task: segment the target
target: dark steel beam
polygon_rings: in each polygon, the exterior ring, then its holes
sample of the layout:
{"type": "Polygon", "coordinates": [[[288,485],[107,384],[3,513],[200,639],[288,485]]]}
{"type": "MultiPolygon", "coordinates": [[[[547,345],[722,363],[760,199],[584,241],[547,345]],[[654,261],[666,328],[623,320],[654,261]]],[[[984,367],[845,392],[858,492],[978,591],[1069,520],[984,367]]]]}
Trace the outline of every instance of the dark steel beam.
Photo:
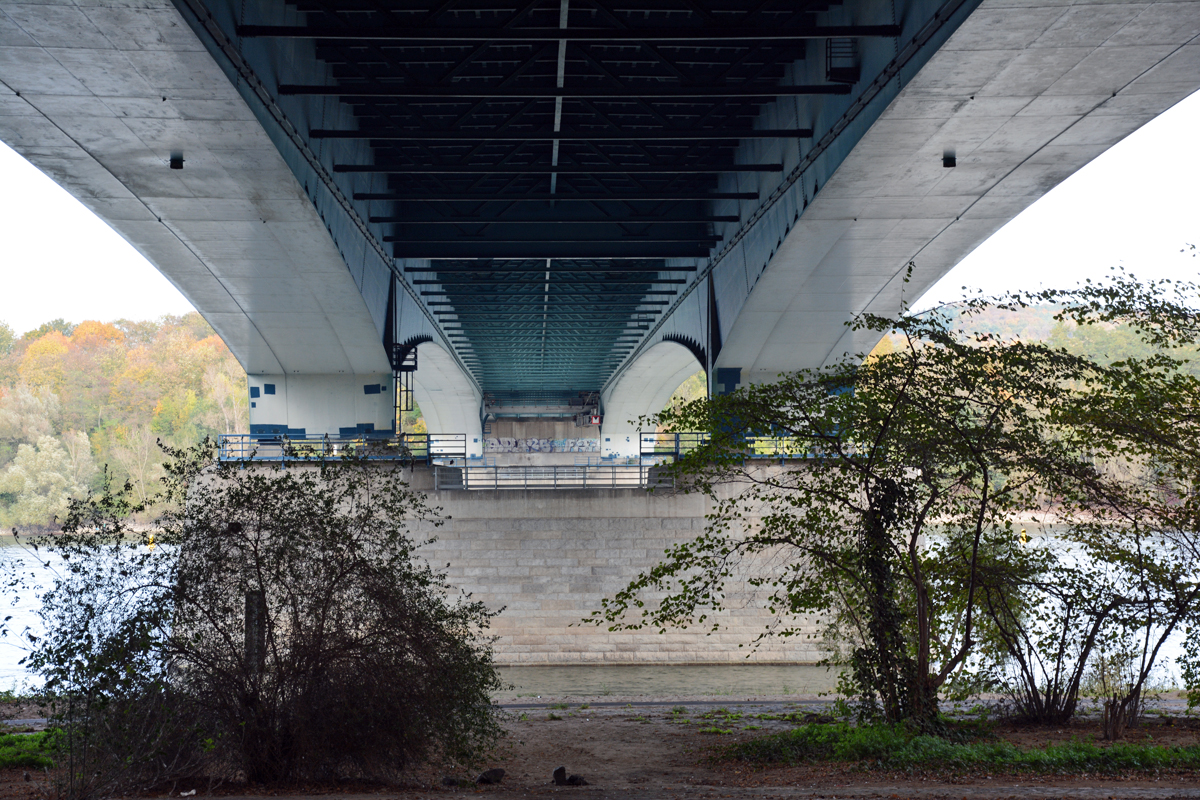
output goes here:
{"type": "MultiPolygon", "coordinates": [[[[510,321],[518,322],[525,318],[529,321],[541,322],[544,318],[548,323],[581,321],[591,319],[613,322],[622,322],[625,318],[624,314],[619,320],[613,320],[613,314],[606,312],[560,310],[548,312],[537,311],[490,312],[476,312],[460,313],[435,311],[430,313],[440,317],[457,317],[459,321],[477,321],[488,320],[500,322],[510,321]],[[580,317],[584,320],[574,320],[565,318],[569,316],[580,317]]],[[[659,311],[650,310],[642,312],[630,312],[630,314],[659,315],[659,311]]],[[[647,322],[652,320],[634,320],[629,320],[647,322]]],[[[448,318],[446,321],[455,321],[448,318]]]]}
{"type": "MultiPolygon", "coordinates": [[[[578,381],[607,376],[618,364],[614,361],[608,361],[592,364],[585,367],[572,360],[559,362],[532,356],[528,356],[513,363],[508,359],[499,364],[477,362],[474,366],[485,374],[500,375],[511,379],[513,369],[527,368],[536,370],[537,377],[544,380],[535,381],[537,385],[547,386],[546,378],[550,377],[578,381]]],[[[518,417],[523,415],[513,412],[501,412],[499,413],[518,417]]]]}
{"type": "MultiPolygon", "coordinates": [[[[598,335],[582,338],[573,338],[569,339],[552,336],[548,336],[544,339],[539,335],[531,335],[523,337],[483,338],[472,337],[466,338],[456,335],[449,335],[450,341],[457,344],[486,346],[503,343],[545,342],[557,346],[578,345],[608,344],[613,342],[612,338],[598,335]]],[[[639,335],[635,337],[617,336],[616,341],[626,341],[634,344],[643,337],[639,335]]]]}
{"type": "MultiPolygon", "coordinates": [[[[625,334],[631,331],[644,330],[649,330],[649,320],[643,321],[634,320],[630,321],[621,320],[621,327],[614,332],[618,334],[625,334]],[[632,321],[636,324],[626,324],[632,321]]],[[[521,327],[511,329],[523,332],[531,332],[535,330],[534,325],[541,325],[542,321],[540,317],[535,320],[519,320],[509,321],[512,325],[521,327]]],[[[442,329],[448,333],[464,333],[464,329],[459,325],[455,325],[453,320],[442,323],[442,329]]],[[[555,325],[564,326],[568,323],[573,324],[584,324],[586,320],[557,320],[555,325]]],[[[589,326],[590,333],[594,326],[589,326]]]]}
{"type": "Polygon", "coordinates": [[[900,27],[896,25],[856,25],[773,28],[731,26],[696,27],[597,28],[495,28],[374,26],[370,27],[318,25],[238,25],[235,30],[240,37],[300,38],[330,40],[432,42],[440,44],[448,42],[485,42],[498,41],[545,42],[566,40],[578,42],[672,42],[687,45],[719,44],[732,41],[793,41],[830,38],[882,37],[891,38],[900,36],[900,27]]]}
{"type": "Polygon", "coordinates": [[[451,313],[439,310],[446,307],[466,309],[470,311],[481,308],[497,308],[502,309],[516,306],[522,312],[551,314],[561,312],[575,313],[572,307],[597,306],[604,306],[608,308],[625,308],[631,313],[637,313],[637,306],[671,306],[671,300],[616,300],[612,299],[592,300],[573,300],[568,297],[558,297],[557,301],[552,299],[544,302],[530,298],[528,302],[511,303],[508,299],[492,300],[482,300],[478,302],[430,302],[425,305],[438,307],[434,314],[451,313]]]}
{"type": "Polygon", "coordinates": [[[749,139],[812,138],[814,132],[809,128],[785,129],[726,129],[619,131],[550,131],[526,132],[507,130],[461,130],[449,131],[376,129],[368,128],[360,130],[313,129],[308,133],[311,139],[337,139],[393,141],[466,142],[491,141],[637,141],[641,142],[662,141],[723,141],[749,139]]]}
{"type": "MultiPolygon", "coordinates": [[[[539,349],[541,344],[537,339],[523,339],[523,342],[516,342],[510,347],[498,347],[479,351],[476,355],[482,355],[490,353],[511,353],[530,350],[530,345],[538,345],[539,349]]],[[[629,353],[637,348],[637,344],[636,343],[623,344],[606,351],[606,353],[629,353]]],[[[561,347],[548,347],[548,342],[545,350],[547,354],[553,353],[561,355],[565,353],[570,353],[570,349],[561,347]]]]}
{"type": "MultiPolygon", "coordinates": [[[[606,297],[642,297],[647,295],[658,296],[676,296],[678,291],[670,290],[653,290],[638,292],[623,288],[605,289],[579,290],[569,286],[553,285],[553,291],[549,296],[553,298],[563,299],[569,296],[598,295],[606,297]]],[[[539,292],[514,293],[497,295],[506,299],[541,298],[546,297],[546,291],[539,292]]],[[[449,297],[450,293],[443,291],[421,291],[420,296],[439,297],[449,297]]],[[[441,304],[430,301],[429,305],[441,304]]]]}
{"type": "Polygon", "coordinates": [[[629,254],[635,252],[639,255],[669,258],[705,258],[712,254],[710,250],[699,247],[685,248],[681,245],[661,244],[625,244],[601,243],[590,250],[577,244],[573,250],[564,251],[561,245],[541,245],[534,243],[513,245],[492,243],[481,245],[429,245],[419,249],[407,247],[402,242],[394,245],[393,258],[428,259],[442,259],[479,256],[481,248],[486,248],[492,256],[519,258],[565,258],[608,257],[615,254],[629,254]]]}
{"type": "MultiPolygon", "coordinates": [[[[544,274],[547,270],[545,266],[515,267],[434,267],[406,267],[402,270],[406,273],[421,273],[434,272],[446,274],[478,275],[487,274],[505,275],[510,274],[544,274]]],[[[551,267],[548,271],[555,276],[599,273],[654,274],[662,272],[696,272],[697,266],[646,267],[634,266],[598,266],[594,268],[569,268],[551,267]]],[[[649,279],[645,282],[660,283],[665,281],[649,279]]],[[[684,283],[684,280],[666,281],[684,283]]]]}
{"type": "Polygon", "coordinates": [[[473,245],[508,244],[532,244],[581,245],[606,244],[610,243],[629,244],[699,243],[703,242],[714,243],[722,241],[722,237],[705,235],[699,236],[660,238],[628,235],[620,237],[611,237],[556,239],[527,237],[497,238],[486,236],[463,236],[448,238],[423,237],[418,239],[401,236],[384,236],[383,241],[387,243],[397,242],[415,246],[452,244],[473,245]]]}
{"type": "MultiPolygon", "coordinates": [[[[432,260],[451,258],[471,257],[473,253],[463,252],[455,252],[443,249],[425,252],[405,251],[398,245],[393,248],[393,258],[425,259],[432,260]]],[[[684,252],[670,249],[671,245],[652,245],[650,255],[667,258],[700,259],[708,257],[712,251],[690,250],[684,252]]],[[[554,258],[564,254],[553,252],[553,248],[544,248],[547,252],[541,252],[524,246],[520,248],[505,248],[496,255],[517,257],[554,258]]],[[[564,255],[578,257],[586,257],[589,253],[575,252],[564,255]]],[[[590,255],[611,255],[611,253],[602,253],[593,250],[590,255]]]]}
{"type": "Polygon", "coordinates": [[[465,344],[477,344],[481,345],[504,344],[512,342],[545,341],[550,344],[561,345],[571,345],[603,343],[617,343],[621,342],[634,343],[644,337],[640,334],[607,336],[598,333],[566,338],[562,333],[550,333],[543,338],[540,333],[530,333],[520,336],[493,336],[481,335],[468,337],[460,334],[450,334],[450,341],[465,344]]]}
{"type": "Polygon", "coordinates": [[[425,85],[315,85],[279,84],[277,93],[288,96],[330,96],[360,98],[403,98],[441,101],[487,98],[545,99],[600,98],[622,99],[629,98],[663,99],[684,98],[769,98],[820,95],[849,95],[852,87],[848,84],[772,85],[768,84],[747,86],[738,84],[710,85],[657,85],[602,88],[598,87],[572,88],[496,86],[471,88],[456,83],[447,86],[425,85]]]}
{"type": "Polygon", "coordinates": [[[371,200],[409,202],[501,202],[507,203],[524,202],[624,202],[643,201],[647,202],[729,200],[757,200],[760,196],[756,193],[714,192],[705,193],[652,190],[616,190],[609,194],[547,193],[514,194],[473,192],[467,193],[456,193],[448,191],[434,194],[407,194],[395,192],[377,193],[354,193],[354,200],[371,200]]]}
{"type": "Polygon", "coordinates": [[[490,174],[520,175],[531,174],[585,175],[602,174],[630,175],[635,174],[709,174],[732,173],[777,173],[783,171],[783,164],[748,163],[744,164],[705,165],[584,165],[570,164],[557,166],[548,164],[516,165],[509,164],[495,165],[459,165],[437,166],[415,165],[380,165],[334,164],[334,173],[426,175],[449,174],[467,174],[471,175],[490,174]]]}
{"type": "Polygon", "coordinates": [[[567,369],[574,367],[580,368],[609,366],[614,359],[623,360],[624,356],[634,352],[635,348],[620,351],[611,355],[581,358],[578,353],[566,353],[549,348],[543,349],[534,344],[527,347],[505,352],[491,352],[475,357],[475,361],[492,369],[508,366],[520,366],[523,361],[536,358],[548,368],[567,369]]]}
{"type": "MultiPolygon", "coordinates": [[[[484,288],[490,285],[507,286],[521,286],[538,285],[542,281],[504,281],[492,279],[486,280],[450,280],[419,279],[409,281],[413,285],[430,285],[476,287],[484,288]]],[[[685,279],[648,279],[638,283],[668,285],[682,285],[689,282],[685,279]]],[[[583,282],[574,282],[572,286],[578,286],[587,283],[593,283],[602,286],[611,286],[613,283],[598,280],[583,282]]],[[[434,270],[415,270],[425,272],[434,270]]]]}
{"type": "Polygon", "coordinates": [[[569,218],[551,218],[541,219],[529,217],[515,218],[442,217],[438,218],[430,217],[411,218],[402,216],[374,216],[368,218],[371,223],[387,223],[421,225],[491,225],[495,224],[540,225],[578,224],[582,225],[603,224],[688,224],[735,223],[741,221],[738,215],[720,215],[708,216],[694,215],[686,218],[654,217],[649,216],[575,219],[569,218]]]}

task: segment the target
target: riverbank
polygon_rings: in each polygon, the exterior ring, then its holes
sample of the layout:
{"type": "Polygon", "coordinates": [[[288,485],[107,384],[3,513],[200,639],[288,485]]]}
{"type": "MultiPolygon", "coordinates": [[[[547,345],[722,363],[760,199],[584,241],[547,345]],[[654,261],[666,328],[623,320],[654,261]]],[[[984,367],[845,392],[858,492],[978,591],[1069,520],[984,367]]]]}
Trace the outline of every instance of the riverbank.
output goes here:
{"type": "MultiPolygon", "coordinates": [[[[340,784],[334,786],[256,787],[235,783],[181,783],[157,794],[162,798],[196,790],[196,796],[246,797],[285,796],[385,797],[406,800],[476,796],[499,800],[534,797],[629,798],[636,800],[683,798],[918,798],[1200,798],[1200,772],[1171,770],[1072,775],[963,768],[948,764],[917,770],[879,770],[861,762],[826,761],[785,766],[753,764],[721,757],[731,745],[795,728],[799,724],[828,724],[830,700],[813,696],[783,698],[705,697],[616,698],[611,696],[593,702],[548,700],[505,703],[507,737],[490,760],[471,768],[424,768],[407,775],[403,786],[340,784]],[[557,786],[551,777],[558,766],[587,781],[586,785],[557,786]],[[505,770],[500,784],[480,786],[474,780],[486,768],[505,770]]],[[[1064,726],[1028,726],[1000,718],[985,722],[989,741],[1009,743],[1024,750],[1092,741],[1102,749],[1098,716],[1088,712],[1064,726]]],[[[1124,742],[1159,747],[1200,747],[1200,717],[1188,714],[1181,698],[1173,696],[1154,701],[1143,723],[1130,730],[1124,742]]],[[[45,790],[44,777],[16,770],[0,773],[0,799],[32,800],[45,790]]]]}

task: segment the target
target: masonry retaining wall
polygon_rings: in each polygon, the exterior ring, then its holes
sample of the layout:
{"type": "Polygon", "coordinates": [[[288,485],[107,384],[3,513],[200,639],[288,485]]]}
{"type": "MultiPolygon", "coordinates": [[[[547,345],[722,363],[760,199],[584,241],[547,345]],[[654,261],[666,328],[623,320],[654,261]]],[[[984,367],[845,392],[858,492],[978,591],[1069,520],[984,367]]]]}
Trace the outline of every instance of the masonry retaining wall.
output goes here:
{"type": "Polygon", "coordinates": [[[502,664],[645,663],[693,664],[762,662],[773,663],[815,662],[822,657],[815,640],[800,636],[770,640],[753,650],[749,644],[773,619],[743,590],[729,593],[730,610],[714,616],[722,624],[719,631],[708,634],[708,626],[667,632],[641,631],[613,632],[580,622],[600,606],[600,600],[624,588],[634,576],[658,562],[667,547],[701,533],[708,505],[703,497],[629,490],[545,491],[432,491],[428,472],[418,469],[413,473],[414,487],[428,492],[430,504],[441,507],[450,520],[440,528],[427,530],[439,539],[424,553],[436,567],[448,564],[450,581],[490,607],[505,609],[494,621],[497,661],[502,664]]]}

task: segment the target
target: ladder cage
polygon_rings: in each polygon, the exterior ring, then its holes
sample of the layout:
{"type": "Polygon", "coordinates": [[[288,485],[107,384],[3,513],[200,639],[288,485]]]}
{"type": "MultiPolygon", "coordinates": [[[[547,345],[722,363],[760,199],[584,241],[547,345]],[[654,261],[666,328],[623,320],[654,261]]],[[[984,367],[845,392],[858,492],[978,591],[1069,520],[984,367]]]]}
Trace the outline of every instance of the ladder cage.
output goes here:
{"type": "Polygon", "coordinates": [[[835,83],[853,84],[859,82],[861,75],[861,67],[859,57],[858,40],[854,38],[828,38],[826,42],[826,80],[835,83]]]}
{"type": "Polygon", "coordinates": [[[402,431],[402,416],[404,412],[413,411],[414,405],[412,383],[414,374],[417,369],[417,348],[397,345],[393,348],[392,360],[394,392],[395,428],[397,432],[402,431]]]}

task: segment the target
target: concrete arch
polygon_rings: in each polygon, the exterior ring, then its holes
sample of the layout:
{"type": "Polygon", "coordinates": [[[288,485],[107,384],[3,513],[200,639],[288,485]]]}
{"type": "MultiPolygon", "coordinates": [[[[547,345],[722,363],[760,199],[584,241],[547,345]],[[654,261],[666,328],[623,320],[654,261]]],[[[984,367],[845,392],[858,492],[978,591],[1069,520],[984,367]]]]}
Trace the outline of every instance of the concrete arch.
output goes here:
{"type": "Polygon", "coordinates": [[[606,390],[602,398],[604,418],[601,433],[601,447],[603,455],[632,456],[639,453],[638,429],[635,421],[640,417],[660,411],[681,383],[706,365],[700,363],[688,347],[673,341],[662,341],[649,348],[627,368],[616,383],[606,390]]]}
{"type": "Polygon", "coordinates": [[[413,375],[413,390],[416,402],[420,407],[430,433],[464,433],[466,437],[468,455],[477,456],[482,454],[482,432],[480,416],[481,396],[471,379],[462,372],[452,355],[435,342],[426,342],[418,345],[418,369],[413,375]]]}

